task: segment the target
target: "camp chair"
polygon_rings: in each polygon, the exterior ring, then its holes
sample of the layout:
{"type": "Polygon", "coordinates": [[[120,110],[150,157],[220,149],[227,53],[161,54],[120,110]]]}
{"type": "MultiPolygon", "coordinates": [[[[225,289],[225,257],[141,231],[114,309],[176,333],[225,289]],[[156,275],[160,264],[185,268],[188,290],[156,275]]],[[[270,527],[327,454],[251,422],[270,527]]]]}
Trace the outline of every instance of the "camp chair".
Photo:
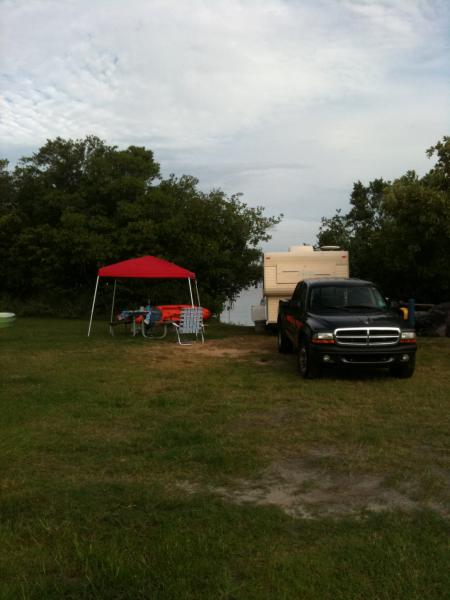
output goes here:
{"type": "Polygon", "coordinates": [[[180,337],[185,334],[195,334],[197,340],[199,334],[204,344],[204,341],[203,311],[201,307],[185,308],[181,310],[179,323],[172,323],[175,328],[177,335],[179,345],[191,345],[194,341],[182,342],[180,337]]]}

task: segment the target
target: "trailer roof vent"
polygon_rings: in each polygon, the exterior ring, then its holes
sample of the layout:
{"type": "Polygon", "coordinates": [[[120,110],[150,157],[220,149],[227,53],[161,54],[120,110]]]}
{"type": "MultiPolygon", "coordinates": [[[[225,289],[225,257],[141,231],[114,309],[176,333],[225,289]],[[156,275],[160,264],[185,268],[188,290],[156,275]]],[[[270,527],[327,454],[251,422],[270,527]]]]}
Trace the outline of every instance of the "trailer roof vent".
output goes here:
{"type": "Polygon", "coordinates": [[[314,250],[313,246],[304,244],[305,245],[298,245],[289,247],[289,252],[297,254],[305,255],[306,254],[310,254],[314,252],[314,250]]]}

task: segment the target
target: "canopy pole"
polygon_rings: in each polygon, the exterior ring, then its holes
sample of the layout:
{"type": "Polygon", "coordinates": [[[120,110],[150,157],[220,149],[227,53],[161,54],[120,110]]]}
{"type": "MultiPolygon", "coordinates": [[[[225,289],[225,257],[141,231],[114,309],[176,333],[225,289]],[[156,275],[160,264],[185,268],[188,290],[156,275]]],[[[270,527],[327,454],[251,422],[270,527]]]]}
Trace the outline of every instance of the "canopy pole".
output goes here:
{"type": "Polygon", "coordinates": [[[194,306],[194,302],[192,290],[191,280],[189,277],[188,282],[189,288],[191,300],[191,304],[193,308],[194,306]]]}
{"type": "Polygon", "coordinates": [[[195,280],[195,285],[197,298],[198,302],[198,306],[200,307],[201,306],[199,294],[197,282],[196,278],[195,280]]]}
{"type": "Polygon", "coordinates": [[[115,278],[114,282],[113,295],[112,301],[111,314],[110,321],[112,324],[113,320],[114,308],[115,304],[116,286],[117,281],[115,278]]]}
{"type": "Polygon", "coordinates": [[[92,324],[94,310],[96,298],[98,288],[99,280],[99,276],[97,276],[97,277],[94,294],[92,306],[90,320],[88,330],[88,338],[90,335],[92,324]]]}

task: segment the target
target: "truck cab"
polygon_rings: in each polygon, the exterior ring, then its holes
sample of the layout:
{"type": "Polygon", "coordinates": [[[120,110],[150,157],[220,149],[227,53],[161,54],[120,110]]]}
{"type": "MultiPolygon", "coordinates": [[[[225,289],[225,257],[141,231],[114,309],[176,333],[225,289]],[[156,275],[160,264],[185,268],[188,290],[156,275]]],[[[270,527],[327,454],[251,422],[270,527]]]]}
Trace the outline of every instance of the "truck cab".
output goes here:
{"type": "Polygon", "coordinates": [[[324,368],[330,365],[350,367],[380,367],[389,369],[392,375],[400,377],[412,377],[415,368],[416,336],[414,329],[410,327],[399,312],[393,309],[375,285],[369,281],[341,278],[306,279],[298,283],[290,300],[280,301],[278,315],[278,349],[281,353],[296,352],[298,369],[303,377],[311,378],[319,376],[324,368]]]}

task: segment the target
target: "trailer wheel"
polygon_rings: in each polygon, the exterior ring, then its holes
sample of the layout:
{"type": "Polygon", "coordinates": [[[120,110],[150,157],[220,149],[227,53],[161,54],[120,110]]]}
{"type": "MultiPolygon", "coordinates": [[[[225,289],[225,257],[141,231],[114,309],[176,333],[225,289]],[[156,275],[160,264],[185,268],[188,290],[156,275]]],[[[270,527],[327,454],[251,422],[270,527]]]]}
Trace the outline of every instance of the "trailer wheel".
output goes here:
{"type": "Polygon", "coordinates": [[[266,330],[266,322],[264,321],[255,321],[254,325],[256,334],[264,334],[266,330]]]}

